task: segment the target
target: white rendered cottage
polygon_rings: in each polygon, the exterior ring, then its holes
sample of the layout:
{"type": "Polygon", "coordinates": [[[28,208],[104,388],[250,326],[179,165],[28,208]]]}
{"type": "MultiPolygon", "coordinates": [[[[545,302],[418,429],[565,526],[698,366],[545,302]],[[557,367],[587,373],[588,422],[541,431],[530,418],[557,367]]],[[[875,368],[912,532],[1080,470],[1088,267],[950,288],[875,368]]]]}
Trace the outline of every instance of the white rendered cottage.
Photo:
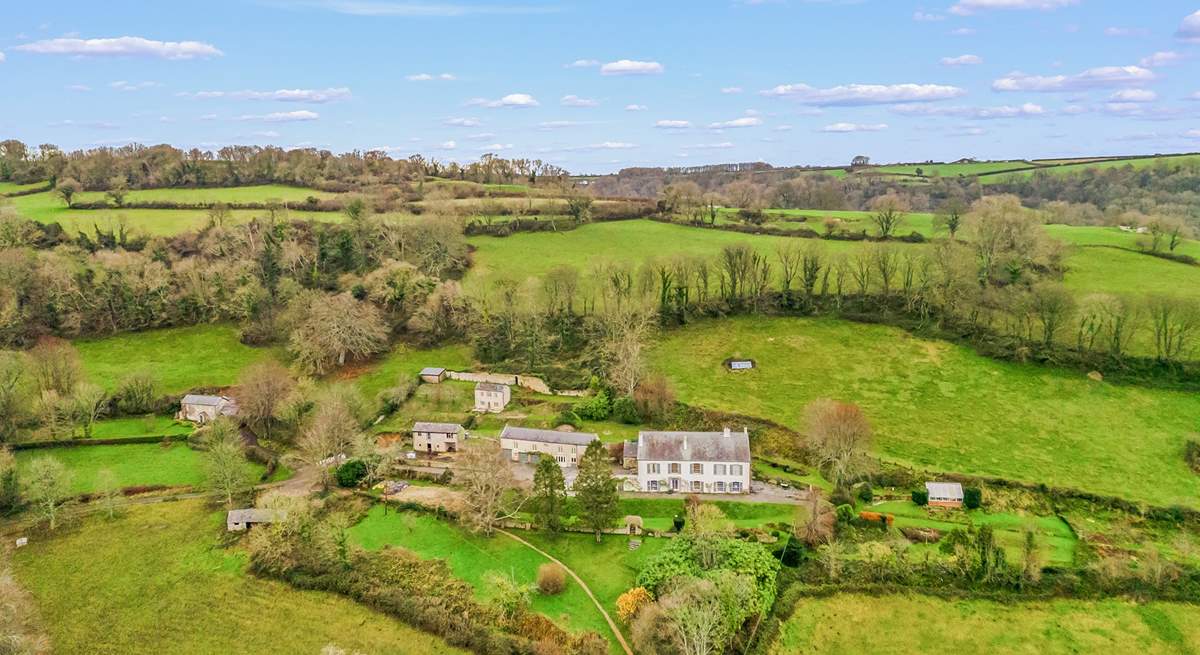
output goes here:
{"type": "Polygon", "coordinates": [[[488,382],[478,382],[475,387],[475,400],[474,411],[481,412],[498,413],[504,410],[511,399],[511,390],[508,385],[488,382]]]}
{"type": "Polygon", "coordinates": [[[644,431],[639,433],[637,451],[638,487],[643,492],[719,493],[746,493],[750,492],[751,460],[748,431],[735,432],[726,427],[723,432],[670,432],[644,431]]]}

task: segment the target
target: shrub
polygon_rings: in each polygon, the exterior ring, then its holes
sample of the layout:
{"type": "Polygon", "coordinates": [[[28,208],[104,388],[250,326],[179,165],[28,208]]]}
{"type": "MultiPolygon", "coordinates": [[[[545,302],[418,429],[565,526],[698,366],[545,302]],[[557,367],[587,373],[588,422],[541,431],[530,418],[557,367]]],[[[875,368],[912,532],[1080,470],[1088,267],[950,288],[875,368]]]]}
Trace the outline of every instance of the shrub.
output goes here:
{"type": "Polygon", "coordinates": [[[854,517],[854,510],[852,506],[848,504],[841,504],[836,507],[835,513],[838,522],[844,524],[849,523],[854,517]]]}
{"type": "Polygon", "coordinates": [[[618,421],[625,424],[637,424],[641,423],[641,417],[635,402],[631,396],[621,396],[612,403],[612,416],[618,421]]]}
{"type": "Polygon", "coordinates": [[[561,410],[555,419],[557,425],[569,425],[576,428],[580,427],[581,419],[570,407],[568,407],[561,410]]]}
{"type": "Polygon", "coordinates": [[[556,563],[551,562],[540,565],[537,571],[536,583],[539,590],[542,594],[549,595],[555,595],[560,593],[566,588],[566,571],[562,566],[556,563]]]}
{"type": "Polygon", "coordinates": [[[114,395],[118,410],[123,414],[129,415],[150,413],[155,411],[158,389],[158,382],[152,373],[144,371],[138,371],[123,379],[114,395]]]}
{"type": "Polygon", "coordinates": [[[871,484],[868,482],[862,484],[859,488],[857,494],[860,500],[865,503],[870,503],[873,499],[873,489],[871,484]]]}
{"type": "Polygon", "coordinates": [[[982,490],[978,487],[968,487],[964,489],[963,499],[964,505],[967,509],[978,509],[982,504],[982,490]]]}
{"type": "Polygon", "coordinates": [[[616,601],[618,616],[623,622],[628,623],[635,617],[641,608],[653,602],[653,598],[649,592],[644,587],[634,587],[621,594],[616,601]]]}
{"type": "Polygon", "coordinates": [[[435,480],[438,484],[445,485],[449,485],[453,478],[453,473],[451,469],[447,468],[440,473],[435,480]]]}
{"type": "Polygon", "coordinates": [[[849,505],[853,506],[855,502],[854,498],[849,489],[844,487],[838,487],[831,495],[830,502],[836,506],[839,505],[849,505]]]}
{"type": "Polygon", "coordinates": [[[928,490],[914,490],[911,494],[911,499],[913,503],[919,506],[927,506],[929,499],[928,490]]]}
{"type": "Polygon", "coordinates": [[[602,389],[593,397],[575,405],[574,411],[581,419],[596,421],[602,421],[607,419],[610,415],[612,411],[612,406],[608,392],[602,389]]]}
{"type": "Polygon", "coordinates": [[[796,538],[792,538],[786,540],[779,554],[781,564],[790,568],[796,568],[802,563],[803,559],[804,550],[802,542],[796,538]]]}
{"type": "Polygon", "coordinates": [[[355,459],[343,463],[336,471],[335,476],[338,486],[345,488],[350,488],[358,485],[367,476],[367,468],[365,463],[360,460],[355,459]]]}
{"type": "Polygon", "coordinates": [[[385,414],[391,414],[398,410],[416,391],[417,385],[411,382],[405,381],[386,389],[378,393],[377,399],[380,407],[380,411],[385,414]]]}
{"type": "Polygon", "coordinates": [[[673,517],[673,527],[675,532],[681,532],[685,524],[685,520],[683,516],[678,514],[673,517]]]}

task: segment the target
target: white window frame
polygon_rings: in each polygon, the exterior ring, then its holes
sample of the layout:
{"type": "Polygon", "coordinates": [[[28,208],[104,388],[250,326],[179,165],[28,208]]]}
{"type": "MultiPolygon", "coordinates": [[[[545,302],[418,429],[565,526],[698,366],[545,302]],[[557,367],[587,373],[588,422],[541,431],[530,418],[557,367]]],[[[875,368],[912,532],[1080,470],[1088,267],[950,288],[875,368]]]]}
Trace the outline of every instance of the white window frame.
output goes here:
{"type": "Polygon", "coordinates": [[[659,489],[659,480],[649,480],[647,484],[647,488],[649,491],[653,491],[657,492],[659,489]]]}
{"type": "Polygon", "coordinates": [[[725,481],[716,481],[714,484],[714,488],[716,492],[724,493],[726,489],[725,488],[725,481]]]}
{"type": "Polygon", "coordinates": [[[698,480],[692,480],[691,483],[691,492],[703,492],[703,483],[698,480]]]}
{"type": "Polygon", "coordinates": [[[647,466],[647,474],[661,474],[661,464],[657,463],[648,463],[647,466]]]}
{"type": "Polygon", "coordinates": [[[739,481],[734,481],[730,483],[730,492],[735,493],[740,493],[742,490],[742,483],[739,481]]]}
{"type": "Polygon", "coordinates": [[[713,475],[726,475],[728,468],[726,464],[719,464],[714,464],[713,475]]]}
{"type": "Polygon", "coordinates": [[[690,467],[690,474],[695,475],[703,475],[704,469],[703,463],[691,463],[689,469],[690,467]]]}
{"type": "Polygon", "coordinates": [[[682,467],[680,463],[669,463],[668,466],[668,474],[682,475],[682,467]]]}
{"type": "Polygon", "coordinates": [[[739,476],[743,475],[743,466],[740,464],[731,464],[730,467],[730,475],[739,476]]]}

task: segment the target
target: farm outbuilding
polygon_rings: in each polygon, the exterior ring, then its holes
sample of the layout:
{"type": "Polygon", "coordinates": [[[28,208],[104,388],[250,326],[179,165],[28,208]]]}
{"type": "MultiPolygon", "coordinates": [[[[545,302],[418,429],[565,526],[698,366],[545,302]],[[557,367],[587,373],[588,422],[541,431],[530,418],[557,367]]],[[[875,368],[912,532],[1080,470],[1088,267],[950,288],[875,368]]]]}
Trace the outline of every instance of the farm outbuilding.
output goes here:
{"type": "Polygon", "coordinates": [[[252,508],[230,510],[227,514],[227,531],[245,531],[254,525],[272,523],[286,518],[286,513],[280,510],[252,508]]]}
{"type": "Polygon", "coordinates": [[[238,412],[238,404],[234,399],[224,396],[193,394],[187,394],[182,398],[177,418],[201,424],[205,424],[221,416],[236,416],[238,412]]]}
{"type": "Polygon", "coordinates": [[[932,506],[947,507],[957,508],[962,507],[964,495],[962,485],[956,482],[926,482],[925,486],[928,493],[928,504],[932,506]]]}
{"type": "Polygon", "coordinates": [[[421,380],[424,382],[432,384],[439,384],[447,378],[448,374],[447,370],[445,368],[437,367],[426,367],[421,370],[419,375],[421,380]]]}

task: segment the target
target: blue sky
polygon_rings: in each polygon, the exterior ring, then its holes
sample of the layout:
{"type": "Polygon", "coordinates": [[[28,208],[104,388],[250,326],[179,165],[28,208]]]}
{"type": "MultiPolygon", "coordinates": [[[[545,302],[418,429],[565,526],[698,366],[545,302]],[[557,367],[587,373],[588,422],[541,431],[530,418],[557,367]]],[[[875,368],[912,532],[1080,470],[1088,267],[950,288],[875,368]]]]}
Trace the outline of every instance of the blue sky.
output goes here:
{"type": "Polygon", "coordinates": [[[945,0],[913,3],[896,0],[701,0],[577,2],[542,0],[485,3],[451,0],[220,0],[165,2],[113,0],[6,4],[0,24],[0,137],[72,148],[140,142],[212,149],[232,143],[347,150],[385,148],[396,157],[415,153],[468,162],[484,152],[545,159],[577,172],[604,172],[622,167],[752,161],[788,164],[841,164],[862,153],[878,162],[1200,151],[1200,0],[945,0]]]}

